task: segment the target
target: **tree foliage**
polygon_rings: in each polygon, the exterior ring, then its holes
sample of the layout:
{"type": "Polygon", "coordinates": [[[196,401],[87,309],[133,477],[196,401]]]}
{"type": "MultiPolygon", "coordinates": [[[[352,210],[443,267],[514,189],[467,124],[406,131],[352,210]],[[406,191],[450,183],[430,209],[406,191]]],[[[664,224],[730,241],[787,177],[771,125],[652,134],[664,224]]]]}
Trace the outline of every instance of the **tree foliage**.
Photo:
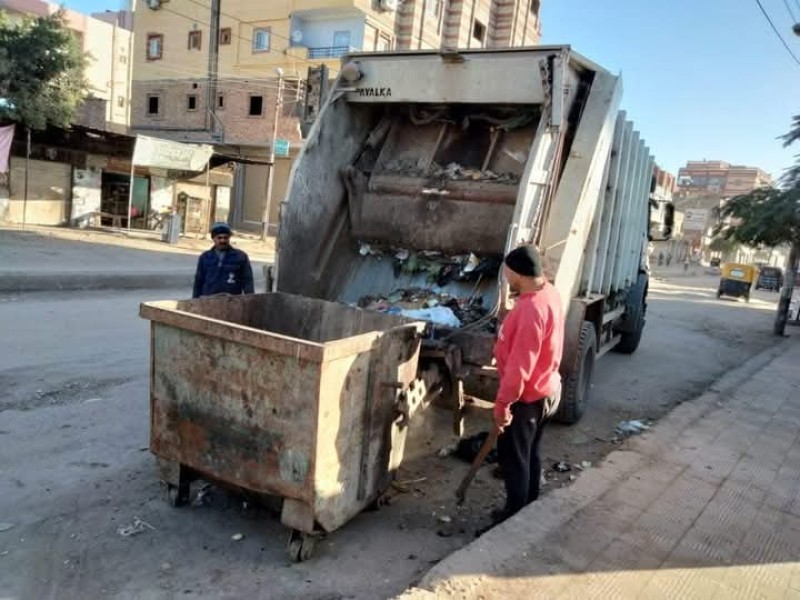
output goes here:
{"type": "MultiPolygon", "coordinates": [[[[800,153],[796,157],[795,165],[789,168],[787,172],[782,179],[785,185],[789,187],[800,187],[800,153]]],[[[787,147],[795,142],[800,141],[800,115],[794,115],[792,122],[791,130],[779,138],[783,141],[783,146],[787,147]]]]}
{"type": "Polygon", "coordinates": [[[78,108],[84,97],[87,88],[83,75],[85,61],[77,39],[65,25],[63,11],[49,16],[25,19],[15,24],[0,14],[0,99],[5,100],[0,105],[0,121],[13,121],[34,129],[43,129],[50,125],[66,127],[74,121],[78,108]]]}
{"type": "Polygon", "coordinates": [[[720,211],[725,224],[718,228],[718,233],[724,238],[754,247],[763,246],[773,247],[785,244],[800,244],[800,186],[787,189],[777,189],[771,187],[753,190],[747,194],[735,197],[727,202],[720,211]]]}

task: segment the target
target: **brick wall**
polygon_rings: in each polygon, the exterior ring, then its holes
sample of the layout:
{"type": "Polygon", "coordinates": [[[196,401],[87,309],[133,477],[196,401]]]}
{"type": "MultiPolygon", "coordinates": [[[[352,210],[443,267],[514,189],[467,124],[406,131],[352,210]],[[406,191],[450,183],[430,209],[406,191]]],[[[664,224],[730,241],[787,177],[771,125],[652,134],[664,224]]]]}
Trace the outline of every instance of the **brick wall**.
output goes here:
{"type": "MultiPolygon", "coordinates": [[[[132,130],[145,134],[158,135],[175,139],[208,139],[206,103],[206,83],[201,81],[134,81],[131,103],[132,130]],[[150,95],[157,95],[159,99],[160,115],[148,115],[148,99],[150,95]],[[188,95],[196,96],[196,110],[188,110],[188,95]]],[[[216,114],[223,126],[226,144],[268,146],[271,139],[275,104],[277,97],[277,79],[266,81],[230,80],[218,82],[217,95],[223,97],[223,107],[218,107],[218,99],[214,98],[216,114]],[[262,96],[262,111],[260,115],[250,116],[250,96],[262,96]]],[[[297,143],[301,141],[299,116],[302,108],[302,98],[295,81],[287,81],[284,88],[284,103],[279,122],[278,137],[297,143]]]]}

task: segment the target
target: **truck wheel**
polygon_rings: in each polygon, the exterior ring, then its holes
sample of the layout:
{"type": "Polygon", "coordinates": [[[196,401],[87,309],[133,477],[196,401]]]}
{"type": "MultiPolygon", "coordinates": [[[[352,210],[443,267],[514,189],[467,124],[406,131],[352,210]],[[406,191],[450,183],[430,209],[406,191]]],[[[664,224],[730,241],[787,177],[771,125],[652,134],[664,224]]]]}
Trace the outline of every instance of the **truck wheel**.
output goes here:
{"type": "Polygon", "coordinates": [[[632,354],[637,350],[641,340],[645,324],[645,316],[644,311],[640,311],[636,327],[631,333],[622,333],[620,342],[612,349],[616,352],[623,354],[632,354]]]}
{"type": "Polygon", "coordinates": [[[584,321],[581,329],[578,349],[579,355],[576,369],[563,380],[561,401],[555,417],[557,421],[568,424],[574,424],[580,419],[584,412],[588,399],[590,385],[596,354],[596,333],[593,324],[584,321]]]}

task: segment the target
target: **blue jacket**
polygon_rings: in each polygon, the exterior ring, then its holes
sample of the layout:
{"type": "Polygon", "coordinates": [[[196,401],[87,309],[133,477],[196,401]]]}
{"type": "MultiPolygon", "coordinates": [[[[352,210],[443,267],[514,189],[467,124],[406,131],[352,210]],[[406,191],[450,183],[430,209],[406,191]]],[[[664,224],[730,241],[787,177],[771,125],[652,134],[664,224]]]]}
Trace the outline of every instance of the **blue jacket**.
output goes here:
{"type": "Polygon", "coordinates": [[[193,291],[193,298],[224,293],[235,295],[254,293],[253,276],[249,258],[245,252],[234,248],[228,249],[220,260],[213,247],[199,256],[193,291]]]}

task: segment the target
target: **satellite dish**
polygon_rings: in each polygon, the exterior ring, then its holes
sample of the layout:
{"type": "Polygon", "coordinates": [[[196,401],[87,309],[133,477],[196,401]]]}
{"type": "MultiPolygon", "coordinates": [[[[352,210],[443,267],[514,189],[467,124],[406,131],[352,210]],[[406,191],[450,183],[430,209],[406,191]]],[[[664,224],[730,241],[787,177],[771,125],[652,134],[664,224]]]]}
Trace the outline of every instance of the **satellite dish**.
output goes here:
{"type": "Polygon", "coordinates": [[[294,30],[291,35],[292,42],[296,43],[300,43],[301,42],[303,38],[303,34],[301,30],[294,30]]]}

